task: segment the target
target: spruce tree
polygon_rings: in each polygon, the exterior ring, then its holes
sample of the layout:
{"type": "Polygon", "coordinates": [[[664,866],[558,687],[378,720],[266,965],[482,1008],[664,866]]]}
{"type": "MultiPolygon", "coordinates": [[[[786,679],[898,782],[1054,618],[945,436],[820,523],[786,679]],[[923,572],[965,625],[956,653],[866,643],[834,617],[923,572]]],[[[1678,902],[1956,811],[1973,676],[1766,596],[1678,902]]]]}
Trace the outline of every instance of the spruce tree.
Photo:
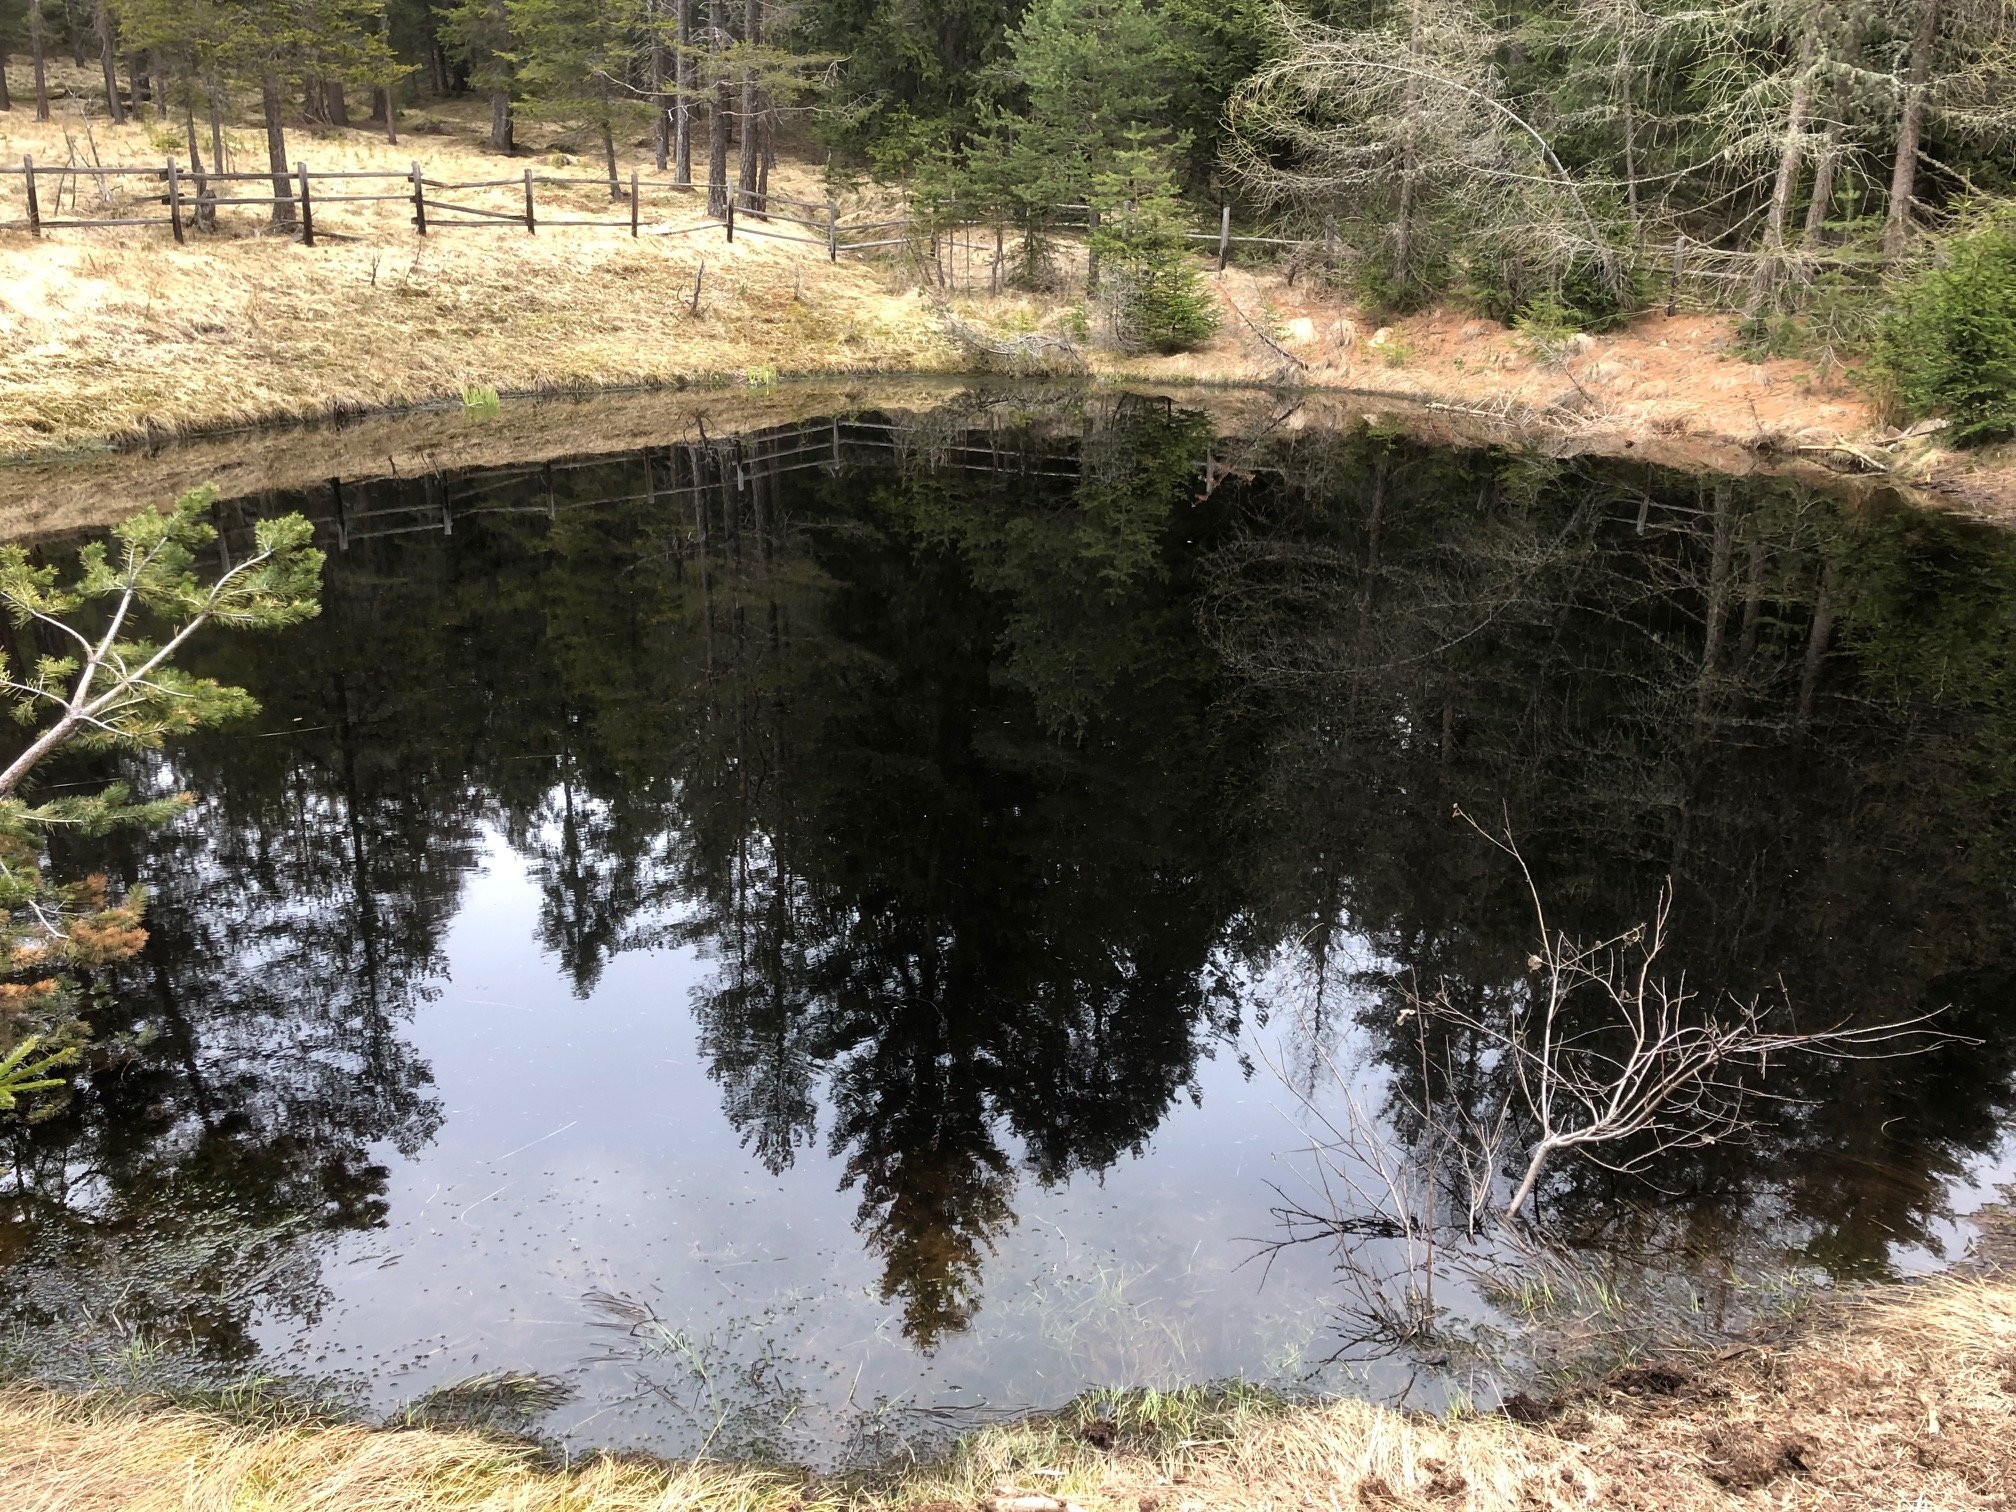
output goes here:
{"type": "Polygon", "coordinates": [[[546,118],[562,120],[590,129],[600,140],[612,200],[623,198],[615,144],[616,133],[646,121],[652,108],[642,93],[627,84],[638,72],[650,31],[642,0],[506,0],[506,13],[513,41],[516,78],[530,110],[546,118]]]}
{"type": "Polygon", "coordinates": [[[1097,295],[1109,336],[1122,350],[1173,353],[1201,344],[1219,329],[1218,306],[1184,233],[1187,218],[1164,154],[1137,144],[1115,154],[1111,168],[1095,176],[1092,201],[1102,214],[1090,242],[1100,268],[1097,295]]]}

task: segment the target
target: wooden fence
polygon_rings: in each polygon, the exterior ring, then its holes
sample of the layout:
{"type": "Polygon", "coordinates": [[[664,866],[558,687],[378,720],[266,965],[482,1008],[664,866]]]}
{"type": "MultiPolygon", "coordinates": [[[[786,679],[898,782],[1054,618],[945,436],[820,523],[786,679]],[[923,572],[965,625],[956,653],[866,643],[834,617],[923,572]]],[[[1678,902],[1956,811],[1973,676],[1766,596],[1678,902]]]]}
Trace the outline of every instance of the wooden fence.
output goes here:
{"type": "MultiPolygon", "coordinates": [[[[18,167],[0,164],[0,185],[19,180],[24,218],[0,220],[0,231],[94,230],[121,227],[165,226],[178,243],[207,226],[219,207],[281,208],[305,246],[342,233],[316,229],[317,208],[395,202],[410,205],[413,230],[420,236],[449,227],[537,230],[585,226],[628,228],[633,236],[642,235],[642,208],[648,194],[675,198],[706,195],[706,187],[629,174],[627,182],[600,177],[554,175],[526,168],[519,177],[451,182],[426,177],[418,161],[407,170],[315,170],[302,161],[290,172],[207,172],[184,169],[171,157],[157,167],[39,166],[25,155],[18,167]],[[77,191],[86,180],[106,189],[117,180],[149,182],[160,214],[81,214],[77,191]],[[537,194],[540,187],[611,189],[613,203],[627,207],[617,216],[541,213],[537,194]],[[509,210],[443,197],[504,188],[522,188],[522,200],[509,210]],[[71,213],[62,214],[64,191],[70,193],[71,213]],[[399,187],[384,193],[367,187],[374,184],[399,187]],[[244,192],[238,187],[254,185],[264,192],[244,192]]],[[[658,234],[684,234],[718,228],[731,243],[738,232],[826,248],[828,255],[928,244],[933,261],[965,230],[984,224],[994,229],[995,281],[1003,258],[1002,226],[1027,212],[1010,215],[994,207],[951,207],[929,221],[912,214],[843,224],[836,205],[777,194],[744,195],[739,184],[729,187],[726,215],[658,234]]],[[[1215,244],[1218,267],[1224,268],[1235,245],[1318,246],[1307,239],[1232,232],[1232,208],[1220,206],[1217,229],[1184,233],[1191,240],[1215,244]]],[[[1044,229],[1088,231],[1097,227],[1097,210],[1086,204],[1043,206],[1044,229]]]]}
{"type": "MultiPolygon", "coordinates": [[[[178,244],[208,225],[217,208],[235,207],[282,208],[282,227],[290,222],[304,244],[312,248],[321,237],[343,236],[316,225],[317,210],[332,206],[397,203],[411,206],[410,223],[420,237],[451,227],[515,229],[534,235],[541,229],[589,226],[627,228],[633,237],[643,234],[643,207],[648,193],[673,201],[706,195],[706,186],[645,178],[633,170],[626,181],[542,173],[530,168],[511,178],[448,182],[427,177],[417,160],[408,170],[316,170],[300,161],[290,173],[189,171],[170,158],[157,167],[39,166],[25,156],[19,166],[0,165],[0,187],[19,180],[23,216],[0,221],[0,231],[94,230],[121,227],[166,227],[178,244]],[[86,180],[97,183],[107,200],[114,181],[138,181],[146,200],[163,208],[157,213],[92,215],[81,212],[77,191],[86,180]],[[540,208],[540,188],[610,189],[617,215],[595,216],[540,208]],[[509,210],[448,197],[504,188],[523,190],[509,210]],[[262,193],[243,192],[237,186],[261,185],[262,193]],[[62,213],[64,192],[70,193],[70,214],[62,213]]],[[[726,215],[658,234],[686,234],[718,227],[732,243],[738,231],[825,248],[830,259],[863,246],[841,240],[842,227],[836,206],[768,192],[752,197],[744,195],[732,185],[726,215]],[[778,231],[776,221],[802,229],[778,231]]]]}
{"type": "MultiPolygon", "coordinates": [[[[1083,461],[1077,454],[1032,446],[994,423],[951,429],[869,415],[791,422],[732,435],[593,454],[401,476],[330,477],[320,486],[220,501],[212,507],[224,567],[255,547],[254,524],[285,507],[304,513],[321,537],[343,551],[370,540],[415,534],[453,535],[458,522],[489,515],[547,516],[627,504],[668,507],[722,500],[734,508],[754,484],[803,471],[838,472],[852,462],[893,459],[902,464],[1003,476],[1083,482],[1083,461]]],[[[1209,447],[1193,464],[1211,486],[1232,472],[1209,447]]],[[[1239,475],[1277,471],[1235,446],[1239,475]]]]}
{"type": "MultiPolygon", "coordinates": [[[[643,206],[652,195],[669,204],[706,196],[706,186],[628,174],[627,183],[602,176],[560,175],[526,168],[516,177],[451,182],[428,178],[417,160],[406,170],[314,170],[300,161],[291,173],[186,171],[170,156],[159,167],[39,166],[24,156],[19,167],[0,165],[0,198],[11,180],[19,181],[24,218],[0,220],[0,232],[166,227],[177,243],[213,226],[219,208],[282,209],[278,223],[312,248],[319,238],[354,239],[354,234],[316,226],[319,208],[394,203],[410,206],[410,223],[418,236],[458,227],[537,231],[578,227],[626,228],[633,237],[644,235],[643,206]],[[142,204],[160,205],[160,213],[82,214],[79,191],[86,181],[97,184],[103,208],[130,212],[135,206],[112,204],[111,184],[138,181],[142,204]],[[538,201],[541,190],[593,188],[610,192],[614,215],[582,215],[575,206],[538,201]],[[509,208],[469,202],[469,194],[514,189],[509,208]]],[[[1099,212],[1085,203],[1042,206],[1033,224],[1026,208],[942,205],[929,217],[908,212],[883,219],[843,222],[836,204],[771,193],[744,195],[739,184],[729,186],[726,213],[679,227],[652,226],[651,235],[686,235],[719,229],[731,244],[739,233],[823,248],[832,262],[841,255],[907,247],[941,287],[1005,287],[1008,256],[1004,237],[1035,229],[1083,236],[1087,283],[1096,282],[1096,265],[1088,246],[1099,212]],[[960,252],[968,259],[963,281],[956,270],[960,252]],[[969,239],[980,231],[991,232],[991,243],[969,239]],[[974,276],[974,253],[978,252],[984,278],[974,276]]],[[[1690,288],[1689,305],[1720,307],[1755,276],[1760,254],[1709,247],[1682,236],[1669,246],[1640,248],[1640,257],[1662,274],[1668,314],[1680,308],[1683,285],[1690,288]]],[[[1336,249],[1334,239],[1299,237],[1258,230],[1233,233],[1233,207],[1218,206],[1215,226],[1183,233],[1225,269],[1237,248],[1284,248],[1294,263],[1336,249]]],[[[1825,258],[1795,251],[1779,258],[1792,277],[1808,277],[1825,258]]]]}

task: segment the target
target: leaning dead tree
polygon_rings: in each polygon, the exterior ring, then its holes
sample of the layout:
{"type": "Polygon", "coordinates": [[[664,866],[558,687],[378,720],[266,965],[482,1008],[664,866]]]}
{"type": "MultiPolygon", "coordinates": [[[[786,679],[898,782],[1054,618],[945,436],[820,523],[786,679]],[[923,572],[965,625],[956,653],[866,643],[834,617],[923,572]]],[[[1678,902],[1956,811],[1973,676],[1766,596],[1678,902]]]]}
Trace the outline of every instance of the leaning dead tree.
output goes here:
{"type": "Polygon", "coordinates": [[[1283,9],[1277,53],[1242,85],[1228,104],[1227,165],[1256,202],[1289,211],[1388,283],[1403,303],[1433,252],[1459,244],[1468,255],[1517,264],[1543,281],[1579,267],[1607,280],[1621,280],[1620,233],[1600,217],[1539,126],[1509,103],[1497,63],[1502,40],[1465,0],[1408,0],[1386,25],[1356,30],[1333,29],[1283,9]]]}

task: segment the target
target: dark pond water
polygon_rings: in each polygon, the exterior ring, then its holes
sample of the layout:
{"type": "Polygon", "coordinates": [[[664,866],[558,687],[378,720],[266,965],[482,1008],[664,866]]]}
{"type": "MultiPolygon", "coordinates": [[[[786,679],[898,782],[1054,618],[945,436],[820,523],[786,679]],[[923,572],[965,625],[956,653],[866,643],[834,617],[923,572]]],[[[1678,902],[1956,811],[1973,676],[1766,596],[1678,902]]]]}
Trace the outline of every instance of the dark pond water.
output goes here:
{"type": "MultiPolygon", "coordinates": [[[[1255,1259],[1311,1183],[1307,1130],[1356,1106],[1404,1152],[1414,1131],[1395,1097],[1418,1051],[1397,1010],[1409,974],[1481,1003],[1520,991],[1535,936],[1521,877],[1451,809],[1509,822],[1561,929],[1596,937],[1644,918],[1671,877],[1675,970],[1705,992],[1782,990],[1808,1016],[1873,1019],[1938,1008],[1961,1041],[1912,1059],[1789,1066],[1749,1138],[1673,1156],[1633,1179],[1565,1162],[1543,1184],[1542,1213],[1591,1255],[1680,1255],[1706,1306],[1726,1306],[1748,1275],[1863,1277],[1938,1265],[2011,1163],[2016,540],[1959,521],[1764,484],[1420,446],[1365,430],[1230,436],[1163,402],[1117,395],[819,423],[492,473],[371,482],[219,506],[228,552],[260,512],[301,507],[320,520],[329,558],[322,618],[284,636],[211,638],[196,663],[258,694],[259,718],[149,757],[62,771],[199,795],[182,822],[61,854],[153,890],[145,955],[103,986],[108,1051],[54,1118],[0,1130],[0,1321],[44,1369],[276,1374],[332,1379],[381,1409],[493,1368],[552,1372],[575,1390],[538,1425],[575,1441],[845,1458],[1093,1387],[1233,1377],[1393,1393],[1419,1362],[1353,1345],[1347,1269],[1322,1245],[1255,1259]]],[[[1503,1093],[1488,1055],[1468,1059],[1457,1091],[1478,1108],[1503,1093]]],[[[1350,1265],[1391,1264],[1375,1239],[1350,1265]]]]}

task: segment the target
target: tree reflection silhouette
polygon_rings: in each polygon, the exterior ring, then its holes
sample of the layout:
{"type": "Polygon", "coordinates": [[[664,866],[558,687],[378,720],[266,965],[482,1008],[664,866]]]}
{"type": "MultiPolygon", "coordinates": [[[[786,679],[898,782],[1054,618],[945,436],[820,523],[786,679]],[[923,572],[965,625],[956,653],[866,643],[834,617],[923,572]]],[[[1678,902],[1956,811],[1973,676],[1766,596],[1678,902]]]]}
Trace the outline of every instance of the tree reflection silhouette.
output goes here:
{"type": "MultiPolygon", "coordinates": [[[[1211,1053],[1253,1019],[1259,965],[1289,961],[1306,1045],[1353,1030],[1402,1075],[1416,1047],[1393,1027],[1395,973],[1414,972],[1479,1005],[1516,990],[1532,941],[1517,878],[1448,815],[1453,802],[1510,820],[1567,929],[1614,933],[1675,878],[1675,958],[1704,990],[1750,991],[1780,975],[1801,1012],[1893,1016],[1938,1005],[1988,1043],[1899,1064],[1815,1066],[1749,1144],[1688,1153],[1639,1185],[1564,1166],[1546,1194],[1560,1220],[1594,1232],[1650,1205],[1703,1238],[1744,1223],[1850,1272],[1934,1231],[1945,1183],[2011,1113],[2009,838],[2016,551],[2002,536],[1896,509],[1855,510],[1799,490],[1290,430],[1226,449],[1201,418],[1143,401],[1101,398],[1017,425],[952,413],[919,423],[912,458],[792,472],[783,438],[693,442],[582,468],[523,514],[463,514],[448,533],[361,539],[333,556],[325,616],[279,643],[216,646],[202,670],[255,690],[262,729],[204,737],[126,775],[203,796],[186,824],[93,859],[157,890],[144,962],[111,983],[106,1028],[141,1031],[50,1125],[12,1130],[14,1211],[83,1236],[228,1206],[268,1229],[324,1233],[383,1222],[385,1178],[369,1147],[420,1148],[441,1116],[401,1028],[443,969],[442,939],[489,827],[526,859],[541,891],[540,943],[583,997],[622,951],[690,946],[707,968],[690,1010],[727,1119],[771,1172],[822,1141],[838,1159],[908,1338],[926,1348],[970,1323],[1022,1178],[1054,1185],[1143,1148],[1211,1053]]],[[[1457,1045],[1435,1061],[1474,1107],[1504,1093],[1481,1047],[1457,1045]]],[[[221,1283],[202,1305],[222,1350],[241,1350],[245,1298],[221,1283]]]]}
{"type": "MultiPolygon", "coordinates": [[[[1539,879],[1558,929],[1603,938],[1643,918],[1669,876],[1676,893],[1674,967],[1702,997],[1783,988],[1808,1023],[1946,1011],[1945,1028],[1985,1042],[1903,1062],[1804,1064],[1772,1082],[1785,1097],[1750,1141],[1675,1156],[1649,1181],[1627,1182],[1586,1165],[1559,1168],[1551,1194],[1560,1220],[1593,1231],[1646,1204],[1686,1215],[1706,1246],[1746,1228],[1776,1235],[1841,1273],[1880,1269],[1894,1244],[1932,1243],[1947,1182],[1968,1154],[1988,1151],[2012,1106],[2006,979],[2012,941],[2008,914],[2010,770],[2005,756],[2011,723],[2012,542],[1962,521],[1875,504],[1855,509],[1785,484],[1704,483],[1642,469],[1473,459],[1385,443],[1330,490],[1283,495],[1215,558],[1208,604],[1218,649],[1298,712],[1272,773],[1277,859],[1321,855],[1318,888],[1282,894],[1308,943],[1304,996],[1328,1012],[1350,1011],[1397,1076],[1419,1083],[1414,1032],[1397,1027],[1404,979],[1442,984],[1473,1008],[1515,997],[1533,941],[1523,879],[1447,817],[1453,802],[1511,824],[1539,879]],[[1362,942],[1356,962],[1329,966],[1330,942],[1348,933],[1362,942]]],[[[1475,1044],[1437,1047],[1471,1109],[1494,1107],[1506,1090],[1475,1044]]]]}

